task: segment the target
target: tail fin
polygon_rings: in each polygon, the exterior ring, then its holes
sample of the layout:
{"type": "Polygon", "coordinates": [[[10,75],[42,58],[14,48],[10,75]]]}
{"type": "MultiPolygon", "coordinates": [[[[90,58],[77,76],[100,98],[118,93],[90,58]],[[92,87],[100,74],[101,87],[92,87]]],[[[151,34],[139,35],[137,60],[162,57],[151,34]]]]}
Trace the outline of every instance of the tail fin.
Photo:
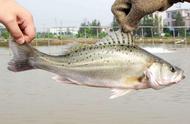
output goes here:
{"type": "Polygon", "coordinates": [[[11,71],[16,72],[17,72],[33,69],[33,68],[29,61],[29,58],[34,56],[34,49],[29,45],[25,43],[26,44],[21,45],[17,43],[13,40],[10,40],[9,42],[9,46],[11,49],[13,54],[13,58],[9,63],[8,69],[11,71]]]}

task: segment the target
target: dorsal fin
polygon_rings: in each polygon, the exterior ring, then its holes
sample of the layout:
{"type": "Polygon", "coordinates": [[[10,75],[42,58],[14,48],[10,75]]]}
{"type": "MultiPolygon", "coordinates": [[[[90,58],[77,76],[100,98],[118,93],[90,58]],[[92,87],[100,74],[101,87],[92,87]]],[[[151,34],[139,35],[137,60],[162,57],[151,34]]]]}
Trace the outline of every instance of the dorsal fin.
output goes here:
{"type": "Polygon", "coordinates": [[[132,33],[124,33],[120,30],[116,31],[114,31],[109,33],[106,37],[97,42],[96,45],[110,45],[108,44],[113,45],[113,44],[116,45],[134,45],[133,38],[133,37],[132,33]]]}

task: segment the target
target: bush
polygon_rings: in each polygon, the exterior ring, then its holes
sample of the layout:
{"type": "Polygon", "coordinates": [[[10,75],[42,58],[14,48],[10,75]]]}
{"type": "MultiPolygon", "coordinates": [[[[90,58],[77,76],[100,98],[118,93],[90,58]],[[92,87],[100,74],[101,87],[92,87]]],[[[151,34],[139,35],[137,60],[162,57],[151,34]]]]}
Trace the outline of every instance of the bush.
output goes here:
{"type": "Polygon", "coordinates": [[[3,30],[1,33],[1,37],[3,37],[3,39],[8,39],[10,35],[8,31],[7,30],[3,30]]]}
{"type": "Polygon", "coordinates": [[[108,34],[106,32],[103,32],[99,33],[99,38],[103,38],[108,34]]]}

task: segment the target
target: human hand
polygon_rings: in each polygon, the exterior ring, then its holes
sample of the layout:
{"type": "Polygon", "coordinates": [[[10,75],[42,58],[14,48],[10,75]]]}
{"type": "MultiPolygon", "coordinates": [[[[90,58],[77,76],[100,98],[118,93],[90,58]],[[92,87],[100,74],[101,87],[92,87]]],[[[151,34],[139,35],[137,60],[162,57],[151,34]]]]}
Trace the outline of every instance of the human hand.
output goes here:
{"type": "Polygon", "coordinates": [[[10,33],[11,35],[15,40],[17,42],[20,44],[22,44],[26,42],[29,43],[34,39],[35,35],[35,29],[32,15],[24,8],[18,4],[17,3],[15,0],[0,0],[0,22],[5,25],[5,26],[10,33]]]}
{"type": "Polygon", "coordinates": [[[112,11],[116,18],[118,22],[121,27],[123,32],[127,33],[132,31],[138,27],[138,24],[143,17],[156,11],[163,11],[167,9],[173,5],[174,4],[178,2],[182,2],[187,1],[185,2],[190,2],[190,0],[115,0],[115,1],[112,7],[112,11]]]}

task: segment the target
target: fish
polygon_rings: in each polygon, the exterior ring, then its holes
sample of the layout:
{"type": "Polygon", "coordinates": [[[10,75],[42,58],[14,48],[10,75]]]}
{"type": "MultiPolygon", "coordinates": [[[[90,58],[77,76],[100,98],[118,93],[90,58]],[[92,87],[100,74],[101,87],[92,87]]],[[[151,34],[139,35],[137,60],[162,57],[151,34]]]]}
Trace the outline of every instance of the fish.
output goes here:
{"type": "Polygon", "coordinates": [[[13,59],[9,62],[8,67],[9,70],[15,72],[20,72],[29,70],[34,69],[40,69],[56,74],[56,75],[53,79],[61,83],[72,84],[91,87],[103,88],[107,88],[111,89],[112,93],[109,99],[113,99],[127,94],[132,91],[147,89],[151,88],[157,90],[173,85],[178,83],[185,78],[184,71],[178,67],[169,63],[161,58],[154,55],[141,48],[135,44],[132,34],[128,33],[124,33],[121,31],[116,31],[110,33],[104,38],[100,40],[94,44],[78,44],[68,45],[68,47],[63,54],[55,56],[46,54],[41,52],[34,48],[29,44],[26,43],[22,45],[18,44],[14,40],[10,40],[9,45],[12,51],[13,55],[13,59]]]}

